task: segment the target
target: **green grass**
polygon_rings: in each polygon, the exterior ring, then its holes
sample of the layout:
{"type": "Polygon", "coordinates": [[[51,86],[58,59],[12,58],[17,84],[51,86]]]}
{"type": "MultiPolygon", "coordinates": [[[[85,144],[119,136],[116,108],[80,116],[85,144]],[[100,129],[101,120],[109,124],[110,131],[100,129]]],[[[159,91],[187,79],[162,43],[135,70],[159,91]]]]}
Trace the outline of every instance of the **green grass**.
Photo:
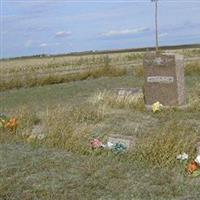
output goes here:
{"type": "Polygon", "coordinates": [[[111,155],[98,156],[94,155],[87,156],[83,156],[56,149],[34,148],[28,145],[18,144],[5,144],[0,146],[1,163],[0,164],[1,169],[0,173],[1,177],[0,182],[0,195],[1,199],[13,199],[17,200],[26,199],[83,199],[87,200],[100,199],[150,199],[154,200],[169,199],[179,200],[186,199],[191,199],[195,200],[199,199],[199,192],[200,180],[185,176],[181,169],[183,166],[177,166],[170,170],[159,168],[152,168],[144,167],[136,162],[127,162],[111,155]]]}
{"type": "Polygon", "coordinates": [[[31,107],[40,109],[45,110],[47,106],[61,104],[70,105],[85,101],[88,98],[92,95],[98,90],[111,89],[123,87],[137,87],[142,85],[143,80],[139,78],[131,76],[124,76],[120,77],[103,77],[96,79],[90,79],[81,81],[77,81],[68,83],[42,86],[30,88],[22,88],[18,90],[14,89],[13,90],[5,91],[0,93],[0,109],[3,110],[7,109],[11,109],[25,105],[27,105],[31,107]]]}
{"type": "Polygon", "coordinates": [[[143,105],[141,100],[131,101],[127,98],[118,102],[113,93],[113,88],[130,87],[142,87],[143,79],[132,76],[104,77],[96,79],[90,79],[61,84],[50,85],[0,92],[0,110],[11,116],[16,116],[19,120],[19,126],[16,136],[7,131],[0,131],[0,199],[118,199],[173,199],[177,200],[188,199],[198,199],[200,194],[199,190],[200,184],[200,178],[193,179],[185,173],[185,165],[176,161],[176,155],[184,151],[190,154],[190,159],[195,158],[195,144],[200,136],[199,87],[200,79],[198,75],[186,76],[187,93],[192,106],[186,110],[167,110],[155,114],[137,108],[137,105],[143,105]],[[116,155],[109,151],[92,151],[89,146],[90,139],[97,137],[106,142],[109,134],[134,135],[137,140],[136,150],[122,155],[116,155]],[[44,126],[43,134],[47,137],[42,140],[29,140],[25,133],[30,134],[35,125],[44,126]]]}

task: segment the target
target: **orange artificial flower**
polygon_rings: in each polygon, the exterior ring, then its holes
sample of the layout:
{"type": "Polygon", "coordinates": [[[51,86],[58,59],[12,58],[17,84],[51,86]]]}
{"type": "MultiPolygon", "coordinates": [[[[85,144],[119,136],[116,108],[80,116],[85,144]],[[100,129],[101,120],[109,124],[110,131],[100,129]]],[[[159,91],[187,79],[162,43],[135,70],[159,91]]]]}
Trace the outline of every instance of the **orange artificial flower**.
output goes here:
{"type": "Polygon", "coordinates": [[[7,128],[13,131],[16,131],[17,125],[18,127],[17,119],[16,118],[12,118],[5,124],[5,128],[7,128]]]}
{"type": "Polygon", "coordinates": [[[191,174],[195,171],[198,170],[199,166],[198,165],[195,161],[192,161],[187,167],[187,172],[191,174]]]}

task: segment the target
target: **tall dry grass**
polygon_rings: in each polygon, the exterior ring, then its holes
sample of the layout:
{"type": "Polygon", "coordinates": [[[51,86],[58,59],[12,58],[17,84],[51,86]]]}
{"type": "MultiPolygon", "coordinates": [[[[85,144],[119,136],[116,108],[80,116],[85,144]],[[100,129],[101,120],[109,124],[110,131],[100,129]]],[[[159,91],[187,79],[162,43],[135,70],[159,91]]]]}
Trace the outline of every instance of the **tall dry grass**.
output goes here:
{"type": "MultiPolygon", "coordinates": [[[[45,134],[45,139],[41,142],[36,139],[32,140],[32,144],[40,144],[56,148],[61,148],[81,154],[90,154],[91,152],[89,145],[89,141],[94,137],[93,133],[96,128],[98,123],[101,123],[105,120],[108,107],[117,108],[125,108],[134,109],[143,111],[144,107],[144,103],[142,94],[121,97],[110,91],[105,90],[96,93],[86,102],[76,106],[70,107],[60,105],[49,107],[44,112],[39,112],[30,107],[20,107],[6,113],[12,117],[17,117],[19,121],[19,127],[15,136],[6,130],[0,130],[0,143],[8,143],[14,141],[18,141],[27,142],[27,137],[32,132],[34,125],[44,125],[43,134],[45,134]]],[[[189,153],[190,157],[194,159],[196,142],[199,141],[199,133],[192,123],[185,121],[180,121],[178,117],[175,117],[177,109],[172,112],[166,113],[154,116],[158,118],[163,118],[157,128],[154,127],[150,132],[138,136],[136,147],[136,149],[121,158],[129,162],[139,161],[150,167],[154,167],[171,168],[176,164],[176,156],[183,152],[189,153]]],[[[181,111],[183,115],[186,112],[200,112],[200,93],[199,86],[197,83],[190,97],[195,101],[191,101],[189,110],[181,111]]],[[[146,114],[151,115],[151,113],[143,113],[146,114]]],[[[102,136],[105,137],[106,133],[102,136]]]]}
{"type": "Polygon", "coordinates": [[[137,77],[142,77],[140,78],[144,77],[144,67],[141,65],[136,65],[138,66],[134,66],[133,71],[133,75],[137,77]]]}
{"type": "Polygon", "coordinates": [[[179,49],[178,53],[180,53],[184,55],[184,56],[191,57],[196,57],[200,56],[200,49],[198,48],[194,48],[196,49],[183,49],[181,52],[179,49]]]}
{"type": "Polygon", "coordinates": [[[81,71],[76,73],[62,74],[54,74],[52,73],[48,75],[42,76],[39,74],[30,73],[23,76],[16,76],[14,75],[10,76],[6,79],[1,80],[0,85],[0,91],[16,88],[25,87],[41,86],[45,85],[62,83],[79,80],[83,80],[89,78],[89,77],[96,78],[103,76],[110,76],[108,77],[117,76],[121,76],[126,74],[126,69],[122,68],[118,68],[112,67],[106,63],[106,65],[96,68],[90,68],[89,70],[81,71]]]}
{"type": "Polygon", "coordinates": [[[177,164],[176,156],[180,154],[181,153],[186,152],[190,157],[190,159],[194,158],[196,154],[196,143],[199,139],[199,137],[197,133],[193,131],[194,130],[190,127],[185,127],[184,124],[180,125],[177,121],[173,120],[166,126],[168,127],[164,126],[164,128],[160,128],[160,131],[154,132],[152,132],[139,139],[138,142],[136,151],[134,155],[135,159],[136,159],[145,163],[150,166],[156,166],[164,168],[167,167],[173,167],[177,164]]]}
{"type": "MultiPolygon", "coordinates": [[[[23,107],[15,110],[15,112],[10,113],[10,116],[17,116],[20,123],[16,135],[13,134],[1,129],[0,134],[0,143],[9,143],[14,141],[31,142],[34,145],[40,144],[55,148],[63,149],[83,155],[92,153],[88,142],[93,138],[93,132],[95,129],[97,124],[101,122],[105,119],[107,106],[122,107],[112,96],[110,100],[110,94],[105,98],[106,92],[93,96],[93,103],[89,102],[73,107],[54,106],[50,107],[40,115],[29,107],[23,107]],[[35,139],[31,141],[27,141],[28,137],[34,126],[42,123],[44,127],[43,134],[45,134],[45,138],[42,142],[35,139]]],[[[196,142],[199,141],[199,137],[192,124],[188,124],[185,122],[181,122],[177,119],[172,119],[162,125],[146,134],[139,136],[136,145],[136,149],[123,156],[123,159],[129,162],[133,162],[137,161],[149,166],[150,167],[172,168],[176,163],[176,156],[184,151],[189,154],[192,159],[195,155],[195,150],[196,142]]],[[[141,100],[140,97],[139,99],[127,102],[123,102],[123,107],[135,108],[141,100]]]]}
{"type": "Polygon", "coordinates": [[[13,117],[17,118],[17,121],[18,125],[16,133],[15,133],[4,128],[5,129],[0,128],[0,143],[4,143],[7,142],[7,143],[11,142],[16,141],[21,138],[22,135],[30,135],[32,130],[33,126],[41,122],[41,120],[37,113],[33,108],[26,106],[22,106],[14,109],[5,111],[5,115],[12,118],[13,117]]]}
{"type": "Polygon", "coordinates": [[[194,86],[188,99],[188,111],[193,112],[199,112],[200,110],[200,85],[199,83],[195,85],[194,86]]]}
{"type": "Polygon", "coordinates": [[[36,139],[38,137],[31,137],[38,134],[32,132],[36,124],[42,127],[41,131],[45,138],[42,143],[50,147],[63,148],[75,152],[83,154],[90,152],[89,142],[92,138],[91,133],[94,128],[95,124],[99,122],[104,118],[105,114],[105,110],[103,106],[95,106],[87,103],[83,103],[83,104],[76,106],[70,108],[58,105],[56,106],[47,108],[45,111],[41,112],[35,111],[30,108],[25,106],[17,109],[12,113],[7,112],[7,115],[11,116],[15,116],[18,118],[19,126],[17,130],[16,134],[14,134],[5,129],[0,129],[0,143],[10,142],[20,140],[26,142],[30,142],[33,144],[41,144],[41,141],[36,139]]]}
{"type": "Polygon", "coordinates": [[[200,62],[196,61],[197,62],[193,62],[186,64],[185,69],[185,75],[200,75],[200,62]]]}
{"type": "Polygon", "coordinates": [[[145,107],[144,104],[144,100],[143,93],[139,93],[132,95],[126,95],[120,96],[113,91],[103,90],[105,91],[100,91],[96,93],[90,98],[90,102],[95,105],[107,105],[113,108],[127,108],[140,110],[144,111],[145,107]]]}
{"type": "Polygon", "coordinates": [[[65,67],[65,68],[83,66],[87,67],[94,66],[101,66],[106,60],[110,59],[110,62],[114,65],[119,62],[128,62],[131,56],[131,60],[138,59],[138,53],[114,53],[116,54],[108,53],[110,54],[94,55],[70,56],[59,56],[53,57],[31,58],[26,58],[6,60],[0,60],[0,73],[3,74],[21,73],[30,72],[30,73],[35,72],[42,72],[52,70],[56,70],[65,67]]]}
{"type": "Polygon", "coordinates": [[[62,107],[57,106],[56,108],[51,109],[50,114],[47,115],[45,119],[45,126],[47,130],[47,137],[45,141],[45,144],[51,147],[63,148],[77,153],[86,154],[90,152],[89,142],[92,138],[91,133],[94,128],[96,123],[100,122],[104,118],[105,112],[104,108],[102,106],[96,107],[86,103],[78,106],[77,107],[73,107],[68,110],[62,107]]]}

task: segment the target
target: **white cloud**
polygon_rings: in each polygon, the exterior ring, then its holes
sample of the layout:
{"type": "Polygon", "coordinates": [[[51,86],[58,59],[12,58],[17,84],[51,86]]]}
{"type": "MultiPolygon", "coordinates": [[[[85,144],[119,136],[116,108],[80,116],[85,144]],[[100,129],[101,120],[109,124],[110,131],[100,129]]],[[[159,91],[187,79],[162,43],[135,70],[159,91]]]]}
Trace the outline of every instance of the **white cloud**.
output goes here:
{"type": "Polygon", "coordinates": [[[69,31],[60,31],[55,34],[57,38],[58,37],[63,37],[70,36],[72,33],[69,31]]]}
{"type": "Polygon", "coordinates": [[[40,47],[47,47],[49,45],[46,43],[42,43],[41,42],[40,47]]]}
{"type": "Polygon", "coordinates": [[[119,30],[111,30],[107,32],[101,34],[101,36],[105,37],[120,36],[131,35],[135,34],[142,33],[149,30],[150,29],[146,27],[142,27],[142,28],[129,29],[119,30]]]}

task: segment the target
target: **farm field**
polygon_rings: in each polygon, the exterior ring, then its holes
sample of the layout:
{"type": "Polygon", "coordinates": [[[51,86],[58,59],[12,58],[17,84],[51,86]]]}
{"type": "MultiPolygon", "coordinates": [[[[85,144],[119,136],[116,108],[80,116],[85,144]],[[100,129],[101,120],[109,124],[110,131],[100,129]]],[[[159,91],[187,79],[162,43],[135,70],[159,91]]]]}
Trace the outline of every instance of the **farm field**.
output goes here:
{"type": "MultiPolygon", "coordinates": [[[[126,73],[126,70],[130,71],[137,68],[141,68],[142,64],[142,59],[145,52],[126,52],[124,53],[96,54],[76,56],[60,56],[51,57],[51,56],[31,58],[23,58],[3,60],[0,61],[0,77],[1,81],[0,86],[0,91],[4,90],[23,87],[33,87],[33,86],[53,84],[85,79],[89,77],[114,76],[119,76],[126,73]]],[[[172,53],[174,52],[185,56],[185,61],[186,65],[194,65],[195,70],[199,73],[199,68],[200,52],[198,48],[191,49],[167,50],[166,53],[172,53]]],[[[187,66],[186,68],[186,74],[188,73],[187,66]]]]}
{"type": "MultiPolygon", "coordinates": [[[[144,82],[141,64],[135,64],[141,62],[143,53],[124,53],[119,55],[114,54],[79,57],[46,58],[25,60],[13,60],[1,61],[1,71],[3,75],[8,74],[13,78],[17,73],[30,72],[28,73],[56,71],[64,66],[71,67],[90,66],[88,67],[102,66],[110,70],[109,74],[105,72],[93,71],[93,74],[60,82],[45,82],[45,84],[22,85],[17,89],[3,88],[0,94],[0,112],[18,119],[19,126],[15,134],[0,128],[0,200],[11,199],[64,199],[103,199],[148,199],[198,200],[200,195],[200,178],[188,175],[185,170],[186,164],[175,160],[178,154],[185,152],[189,154],[189,162],[196,156],[195,145],[200,138],[200,62],[195,60],[187,63],[185,69],[188,107],[184,110],[173,108],[154,113],[145,109],[142,94],[135,98],[118,98],[114,89],[121,88],[142,87],[144,82]],[[105,143],[110,134],[118,134],[136,137],[136,149],[123,154],[117,154],[107,150],[90,150],[90,140],[97,137],[105,143]],[[120,68],[127,63],[131,66],[124,71],[120,68]],[[38,134],[45,136],[40,139],[30,136],[38,134]],[[117,63],[120,69],[112,73],[117,63]],[[98,77],[93,75],[98,72],[98,77]]],[[[194,50],[179,50],[178,52],[188,58],[200,56],[198,48],[194,50]]]]}
{"type": "MultiPolygon", "coordinates": [[[[119,53],[121,52],[117,53],[101,54],[81,55],[77,55],[55,56],[48,56],[40,57],[26,58],[8,59],[0,60],[0,69],[3,74],[7,74],[15,72],[23,72],[40,71],[52,69],[55,70],[56,68],[63,67],[75,67],[83,65],[91,66],[90,65],[98,64],[102,65],[109,58],[111,63],[122,62],[124,63],[130,61],[141,61],[145,52],[125,52],[119,53]]],[[[198,57],[200,56],[200,52],[199,48],[190,48],[190,49],[168,50],[164,51],[163,49],[162,52],[166,52],[177,53],[185,56],[185,58],[189,58],[198,57]]]]}

